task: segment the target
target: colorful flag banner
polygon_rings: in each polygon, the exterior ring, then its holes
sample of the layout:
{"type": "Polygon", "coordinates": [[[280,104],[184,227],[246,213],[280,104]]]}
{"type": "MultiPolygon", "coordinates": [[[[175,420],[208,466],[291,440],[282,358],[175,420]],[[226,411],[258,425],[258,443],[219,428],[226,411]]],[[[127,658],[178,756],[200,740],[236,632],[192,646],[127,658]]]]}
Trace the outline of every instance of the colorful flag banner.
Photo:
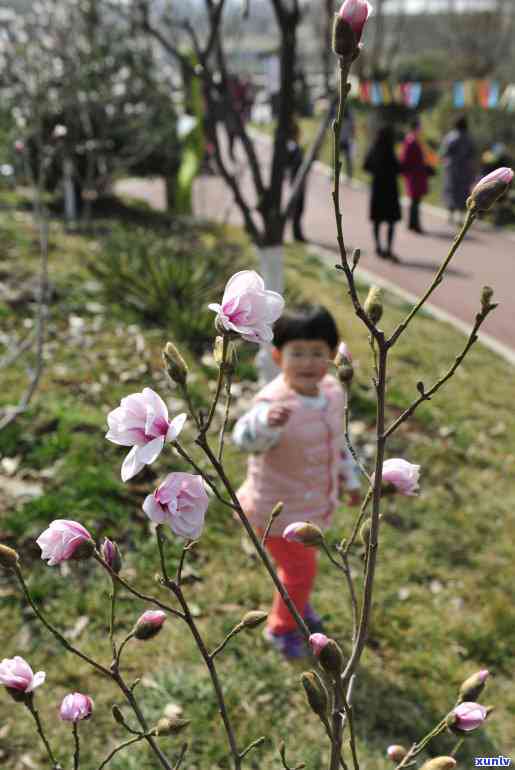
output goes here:
{"type": "Polygon", "coordinates": [[[364,80],[352,82],[351,89],[360,101],[377,106],[395,103],[414,109],[419,106],[423,93],[424,87],[437,88],[442,91],[450,86],[452,90],[452,103],[457,110],[478,105],[485,109],[503,108],[511,112],[515,111],[515,83],[509,84],[505,86],[501,97],[501,88],[498,81],[483,79],[456,81],[452,83],[445,81],[437,81],[429,83],[413,82],[400,82],[393,84],[388,81],[374,81],[364,80]]]}
{"type": "Polygon", "coordinates": [[[465,103],[465,97],[464,82],[458,81],[453,84],[453,106],[459,109],[464,107],[465,103]]]}

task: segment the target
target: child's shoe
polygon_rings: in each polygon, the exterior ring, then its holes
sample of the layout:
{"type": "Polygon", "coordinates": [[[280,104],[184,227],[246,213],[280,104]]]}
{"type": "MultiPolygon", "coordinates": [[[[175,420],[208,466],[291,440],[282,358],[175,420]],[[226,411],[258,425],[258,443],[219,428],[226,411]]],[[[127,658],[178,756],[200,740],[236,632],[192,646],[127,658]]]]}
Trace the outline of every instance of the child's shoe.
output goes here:
{"type": "Polygon", "coordinates": [[[304,620],[311,634],[312,633],[324,633],[324,627],[322,621],[320,617],[315,611],[312,606],[308,603],[305,608],[304,616],[304,620]]]}
{"type": "Polygon", "coordinates": [[[281,634],[274,633],[266,627],[263,632],[263,637],[287,659],[297,659],[307,656],[307,649],[304,639],[298,630],[294,630],[281,634]]]}

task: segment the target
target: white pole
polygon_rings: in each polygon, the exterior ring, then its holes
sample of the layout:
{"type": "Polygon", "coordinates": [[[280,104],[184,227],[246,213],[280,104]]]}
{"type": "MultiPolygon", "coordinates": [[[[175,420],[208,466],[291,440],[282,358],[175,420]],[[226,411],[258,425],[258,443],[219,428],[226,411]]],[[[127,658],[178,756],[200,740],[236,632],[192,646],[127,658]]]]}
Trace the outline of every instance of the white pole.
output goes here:
{"type": "Polygon", "coordinates": [[[69,157],[65,157],[63,161],[63,179],[64,197],[65,219],[68,224],[75,221],[77,217],[76,197],[73,182],[73,165],[72,161],[69,157]]]}

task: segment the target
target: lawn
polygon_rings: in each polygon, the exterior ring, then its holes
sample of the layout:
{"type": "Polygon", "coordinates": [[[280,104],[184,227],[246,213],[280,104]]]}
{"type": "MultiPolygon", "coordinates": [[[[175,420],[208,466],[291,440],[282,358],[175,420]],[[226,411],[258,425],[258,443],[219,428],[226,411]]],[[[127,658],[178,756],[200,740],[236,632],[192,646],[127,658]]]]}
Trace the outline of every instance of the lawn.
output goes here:
{"type": "MultiPolygon", "coordinates": [[[[216,371],[210,352],[211,315],[205,305],[219,300],[227,277],[241,267],[253,267],[253,252],[240,232],[117,205],[89,234],[66,234],[57,219],[52,221],[50,245],[51,306],[44,376],[29,410],[0,435],[0,541],[19,549],[25,574],[38,604],[74,644],[109,666],[108,580],[91,561],[50,568],[42,564],[35,539],[53,518],[77,519],[100,540],[104,535],[117,540],[123,556],[122,576],[154,595],[163,593],[153,579],[160,565],[150,523],[141,510],[142,500],[165,473],[186,467],[171,451],[125,485],[118,474],[125,451],[105,441],[106,415],[123,396],[150,386],[167,399],[172,415],[184,409],[178,390],[171,390],[161,370],[161,349],[169,338],[177,343],[191,367],[192,397],[197,406],[208,403],[205,395],[216,371]]],[[[418,739],[453,706],[460,681],[483,666],[493,672],[483,702],[497,707],[484,729],[468,736],[458,766],[469,767],[474,756],[510,755],[515,746],[515,698],[512,685],[515,635],[513,533],[515,521],[515,423],[512,367],[478,344],[449,383],[391,438],[387,453],[422,465],[421,494],[416,498],[386,498],[372,626],[353,698],[362,770],[386,770],[385,745],[418,739]]],[[[277,746],[284,739],[292,766],[304,761],[310,770],[327,768],[327,740],[305,702],[298,677],[308,664],[287,664],[265,645],[258,628],[233,639],[218,661],[240,747],[264,734],[268,740],[249,755],[246,767],[274,770],[282,767],[277,746]]],[[[130,681],[141,677],[136,692],[151,724],[169,709],[192,721],[179,737],[163,739],[162,747],[176,757],[183,740],[190,744],[184,765],[188,770],[229,767],[227,747],[207,674],[185,627],[170,617],[157,639],[127,645],[123,660],[130,681]]],[[[111,706],[122,701],[110,684],[76,658],[56,648],[9,576],[1,574],[2,620],[0,642],[5,656],[23,655],[35,670],[47,670],[47,680],[36,696],[44,724],[56,726],[52,737],[64,767],[71,768],[73,747],[70,728],[56,721],[56,709],[65,693],[79,690],[95,698],[94,716],[82,725],[84,770],[95,770],[112,746],[128,737],[111,716],[111,706]]],[[[222,505],[211,502],[205,532],[187,559],[188,599],[210,647],[217,645],[247,609],[268,609],[271,589],[268,577],[243,542],[241,529],[222,505]]],[[[308,249],[287,247],[287,297],[319,297],[335,314],[357,365],[351,394],[352,430],[360,455],[371,464],[374,401],[371,360],[366,333],[353,315],[341,275],[327,268],[308,249]]],[[[465,340],[454,330],[422,313],[397,345],[390,368],[387,415],[393,418],[415,398],[417,380],[429,384],[450,366],[465,340]]],[[[4,249],[0,270],[12,294],[0,301],[4,340],[30,326],[34,302],[22,289],[37,268],[37,235],[27,211],[12,205],[0,211],[0,228],[4,249]]],[[[6,770],[49,767],[27,712],[0,690],[0,761],[6,770]]],[[[323,558],[314,600],[330,632],[349,650],[350,613],[340,577],[323,558]]],[[[244,409],[255,389],[252,345],[241,348],[235,381],[235,415],[244,409]]],[[[115,630],[121,639],[147,605],[122,591],[115,630]]],[[[121,752],[109,765],[114,770],[149,770],[157,765],[140,743],[132,752],[121,752]]],[[[4,372],[0,403],[13,403],[26,375],[20,364],[4,372]]],[[[386,294],[383,326],[390,330],[405,314],[408,306],[386,294]]],[[[353,515],[343,504],[327,539],[336,543],[349,531],[353,515]]],[[[237,485],[244,473],[244,458],[227,442],[226,470],[237,485]]],[[[456,740],[444,734],[431,751],[448,754],[456,740]]],[[[179,559],[180,545],[171,538],[167,550],[172,569],[179,559]]],[[[357,551],[351,563],[356,572],[363,568],[357,551]]],[[[188,426],[186,445],[192,445],[193,431],[188,426]]]]}

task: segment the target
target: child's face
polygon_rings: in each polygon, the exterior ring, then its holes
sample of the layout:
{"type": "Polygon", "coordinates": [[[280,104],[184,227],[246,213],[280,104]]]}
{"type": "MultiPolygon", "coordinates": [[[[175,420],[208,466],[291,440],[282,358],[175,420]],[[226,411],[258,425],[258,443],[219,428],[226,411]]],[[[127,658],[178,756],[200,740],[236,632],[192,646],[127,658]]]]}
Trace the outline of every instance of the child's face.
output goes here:
{"type": "Polygon", "coordinates": [[[281,349],[273,348],[273,357],[275,362],[282,370],[286,383],[294,390],[300,394],[309,396],[318,394],[318,385],[328,371],[329,362],[334,356],[334,352],[324,340],[310,340],[298,339],[286,343],[281,349]]]}

